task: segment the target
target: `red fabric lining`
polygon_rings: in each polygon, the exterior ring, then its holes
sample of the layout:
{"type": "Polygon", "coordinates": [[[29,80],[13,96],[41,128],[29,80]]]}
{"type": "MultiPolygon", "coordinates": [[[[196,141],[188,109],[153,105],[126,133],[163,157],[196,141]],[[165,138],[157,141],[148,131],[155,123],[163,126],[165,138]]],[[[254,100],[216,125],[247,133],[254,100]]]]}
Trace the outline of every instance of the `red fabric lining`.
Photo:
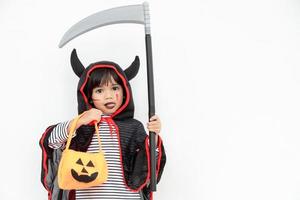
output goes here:
{"type": "Polygon", "coordinates": [[[158,154],[159,152],[158,161],[157,160],[158,164],[156,173],[156,177],[157,179],[158,175],[160,169],[160,165],[162,154],[161,145],[162,141],[160,136],[158,134],[158,146],[159,150],[158,154]]]}
{"type": "Polygon", "coordinates": [[[101,117],[100,123],[102,121],[108,122],[106,123],[109,125],[111,137],[113,137],[113,128],[111,127],[115,127],[115,126],[111,117],[101,117]]]}

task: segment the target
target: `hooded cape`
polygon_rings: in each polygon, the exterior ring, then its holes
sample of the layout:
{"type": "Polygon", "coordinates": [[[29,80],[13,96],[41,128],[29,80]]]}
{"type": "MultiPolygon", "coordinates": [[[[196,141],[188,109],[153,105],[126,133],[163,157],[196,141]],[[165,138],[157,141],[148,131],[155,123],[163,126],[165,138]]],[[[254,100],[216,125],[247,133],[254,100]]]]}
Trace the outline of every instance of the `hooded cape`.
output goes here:
{"type": "MultiPolygon", "coordinates": [[[[86,94],[85,89],[90,73],[94,70],[100,68],[109,68],[113,69],[123,82],[125,99],[123,104],[116,112],[111,115],[112,119],[109,123],[116,128],[119,139],[120,155],[120,160],[122,165],[123,179],[125,186],[132,191],[140,192],[142,199],[147,200],[152,199],[152,193],[149,188],[150,172],[149,138],[142,123],[134,118],[134,104],[129,80],[135,77],[139,69],[139,59],[137,56],[133,63],[124,71],[115,63],[107,61],[103,61],[90,64],[87,68],[83,66],[77,56],[75,48],[71,55],[71,62],[73,70],[80,79],[78,85],[77,91],[78,107],[78,115],[93,107],[89,103],[86,94]]],[[[49,200],[71,200],[75,199],[75,190],[68,191],[60,189],[57,182],[57,172],[62,150],[60,149],[53,149],[48,146],[48,139],[53,129],[56,125],[53,125],[48,127],[42,136],[39,143],[42,150],[41,182],[47,191],[49,200]]],[[[71,142],[70,148],[79,151],[86,152],[95,131],[94,126],[84,125],[77,129],[76,135],[71,142]]],[[[159,135],[157,144],[158,150],[158,156],[156,170],[157,182],[159,182],[166,162],[166,156],[162,140],[159,135]]]]}

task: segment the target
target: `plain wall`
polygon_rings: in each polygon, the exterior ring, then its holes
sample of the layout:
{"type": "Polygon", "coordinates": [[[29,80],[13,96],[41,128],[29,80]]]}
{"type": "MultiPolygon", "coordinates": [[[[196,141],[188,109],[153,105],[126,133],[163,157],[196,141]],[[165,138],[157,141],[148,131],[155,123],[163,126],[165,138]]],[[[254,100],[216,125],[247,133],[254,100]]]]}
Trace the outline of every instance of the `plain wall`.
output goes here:
{"type": "MultiPolygon", "coordinates": [[[[156,111],[162,121],[162,136],[168,156],[164,174],[155,194],[155,199],[244,200],[300,200],[300,123],[300,2],[295,0],[256,0],[250,1],[224,0],[157,1],[149,0],[151,12],[156,111]]],[[[130,65],[135,55],[139,55],[141,60],[141,68],[137,77],[131,81],[136,109],[135,117],[145,124],[148,116],[144,32],[144,28],[140,25],[127,24],[103,27],[82,35],[69,43],[62,49],[58,49],[58,44],[65,31],[78,21],[96,12],[113,7],[141,3],[141,1],[95,1],[74,1],[0,0],[1,105],[1,141],[0,148],[1,156],[0,169],[1,173],[0,200],[36,200],[47,199],[47,194],[40,181],[41,159],[41,150],[38,144],[41,135],[49,125],[73,118],[77,113],[76,91],[78,80],[71,68],[69,58],[72,49],[76,48],[80,58],[85,65],[102,60],[110,60],[116,62],[124,69],[130,65]]]]}

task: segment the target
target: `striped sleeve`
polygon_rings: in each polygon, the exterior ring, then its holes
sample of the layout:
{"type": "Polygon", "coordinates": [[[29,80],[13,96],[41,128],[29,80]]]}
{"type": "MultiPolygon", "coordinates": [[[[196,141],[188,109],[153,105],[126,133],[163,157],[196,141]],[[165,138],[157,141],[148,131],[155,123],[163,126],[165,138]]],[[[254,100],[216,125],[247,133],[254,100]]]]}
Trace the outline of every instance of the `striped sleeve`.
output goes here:
{"type": "Polygon", "coordinates": [[[62,148],[64,147],[68,137],[67,129],[70,122],[71,121],[67,121],[65,122],[59,123],[52,131],[49,138],[48,139],[48,146],[51,148],[55,149],[62,148]]]}

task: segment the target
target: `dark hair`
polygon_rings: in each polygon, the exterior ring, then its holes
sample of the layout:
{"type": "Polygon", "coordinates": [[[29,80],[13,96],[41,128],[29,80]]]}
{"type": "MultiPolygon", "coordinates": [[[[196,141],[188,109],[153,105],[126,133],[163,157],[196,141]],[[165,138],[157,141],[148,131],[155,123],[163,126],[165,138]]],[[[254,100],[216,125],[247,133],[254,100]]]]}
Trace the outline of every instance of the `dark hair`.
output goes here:
{"type": "MultiPolygon", "coordinates": [[[[125,92],[123,83],[121,79],[116,73],[113,69],[109,68],[97,68],[99,69],[95,69],[90,75],[86,86],[84,90],[87,95],[88,100],[91,105],[93,105],[92,100],[92,95],[93,89],[101,85],[108,84],[110,81],[111,83],[111,76],[122,88],[125,92]]],[[[127,94],[123,93],[124,96],[127,94]]]]}

